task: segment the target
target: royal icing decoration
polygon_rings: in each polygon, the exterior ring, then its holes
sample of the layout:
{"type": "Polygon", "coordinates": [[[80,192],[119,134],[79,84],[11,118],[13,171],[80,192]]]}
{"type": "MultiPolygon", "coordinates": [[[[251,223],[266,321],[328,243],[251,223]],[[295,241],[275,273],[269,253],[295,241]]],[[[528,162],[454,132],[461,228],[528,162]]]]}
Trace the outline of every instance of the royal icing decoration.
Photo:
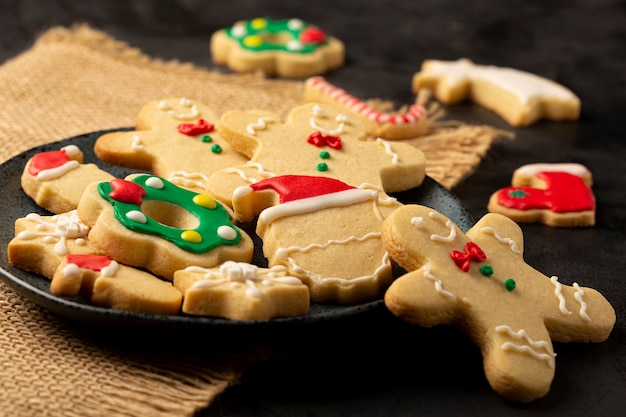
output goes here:
{"type": "Polygon", "coordinates": [[[26,216],[27,220],[37,223],[36,231],[21,231],[16,237],[17,239],[26,240],[42,237],[45,243],[54,243],[54,253],[61,256],[68,254],[67,239],[74,239],[76,244],[80,245],[84,245],[89,231],[89,227],[82,223],[75,210],[65,214],[52,216],[50,221],[35,213],[31,213],[26,216]]]}
{"type": "Polygon", "coordinates": [[[272,189],[279,194],[279,204],[262,211],[259,218],[264,224],[270,224],[279,218],[300,214],[304,214],[332,207],[338,207],[351,205],[364,201],[377,199],[379,193],[375,190],[359,189],[332,178],[300,175],[285,175],[264,179],[255,183],[237,188],[234,193],[234,197],[241,198],[251,192],[272,189]]]}
{"type": "Polygon", "coordinates": [[[189,108],[189,113],[179,113],[173,110],[170,104],[166,101],[161,101],[158,106],[159,110],[165,111],[173,118],[179,120],[190,120],[195,119],[200,116],[200,112],[196,104],[195,104],[190,100],[186,98],[181,98],[179,102],[181,106],[189,108]]]}
{"type": "Polygon", "coordinates": [[[498,204],[508,208],[525,211],[536,209],[548,209],[555,213],[566,213],[593,210],[595,205],[595,199],[590,189],[580,177],[566,172],[542,172],[536,172],[535,177],[546,183],[546,188],[522,187],[507,187],[498,191],[498,204]]]}
{"type": "Polygon", "coordinates": [[[460,59],[456,61],[441,61],[431,60],[426,70],[422,71],[422,76],[440,76],[445,84],[453,88],[469,81],[479,80],[491,83],[515,95],[521,103],[527,103],[538,97],[553,97],[560,100],[578,101],[577,97],[568,89],[550,80],[536,75],[511,68],[493,66],[477,65],[467,59],[460,59]]]}
{"type": "Polygon", "coordinates": [[[36,177],[38,181],[45,181],[57,178],[62,176],[68,172],[79,167],[79,161],[70,158],[79,154],[80,150],[74,145],[70,145],[56,151],[43,152],[35,154],[32,159],[28,168],[28,173],[32,176],[36,177]]]}
{"type": "Polygon", "coordinates": [[[159,236],[192,253],[203,253],[222,245],[236,245],[241,239],[241,235],[237,228],[230,222],[230,216],[223,206],[207,196],[183,189],[162,178],[148,175],[140,175],[130,180],[116,179],[110,182],[103,182],[98,184],[99,195],[113,205],[115,218],[125,227],[136,232],[159,236]],[[146,215],[142,210],[142,203],[148,200],[171,203],[182,208],[196,218],[199,224],[195,229],[186,230],[163,224],[146,215]]]}
{"type": "Polygon", "coordinates": [[[200,119],[194,123],[182,123],[177,126],[178,131],[183,134],[189,136],[194,136],[206,133],[211,133],[214,129],[214,125],[208,122],[204,119],[200,119]]]}
{"type": "Polygon", "coordinates": [[[496,332],[504,334],[515,340],[515,342],[508,341],[501,344],[500,348],[505,351],[512,351],[525,353],[539,360],[545,361],[550,368],[554,368],[555,364],[553,359],[557,356],[552,350],[551,344],[546,341],[541,340],[537,341],[531,339],[527,332],[523,329],[515,331],[510,327],[506,325],[500,325],[495,328],[496,332]]]}
{"type": "Polygon", "coordinates": [[[107,277],[111,277],[115,275],[119,267],[117,262],[104,255],[82,254],[68,254],[66,257],[66,266],[62,269],[64,276],[68,277],[80,275],[80,269],[88,269],[96,272],[100,272],[101,276],[107,277]]]}
{"type": "Polygon", "coordinates": [[[283,51],[295,53],[312,53],[319,47],[326,43],[326,35],[321,29],[297,19],[274,20],[263,18],[256,18],[251,20],[238,22],[231,27],[226,29],[226,34],[230,37],[238,41],[239,45],[246,50],[258,52],[267,51],[283,51]]]}
{"type": "Polygon", "coordinates": [[[185,271],[203,274],[203,279],[196,281],[191,288],[202,289],[213,288],[227,283],[233,289],[239,288],[245,286],[245,295],[252,298],[262,298],[263,293],[258,286],[270,287],[278,284],[289,285],[302,285],[301,280],[295,277],[289,276],[285,276],[287,269],[283,266],[278,265],[268,269],[260,268],[255,265],[241,262],[226,261],[219,267],[219,272],[208,269],[195,266],[187,267],[185,271]]]}

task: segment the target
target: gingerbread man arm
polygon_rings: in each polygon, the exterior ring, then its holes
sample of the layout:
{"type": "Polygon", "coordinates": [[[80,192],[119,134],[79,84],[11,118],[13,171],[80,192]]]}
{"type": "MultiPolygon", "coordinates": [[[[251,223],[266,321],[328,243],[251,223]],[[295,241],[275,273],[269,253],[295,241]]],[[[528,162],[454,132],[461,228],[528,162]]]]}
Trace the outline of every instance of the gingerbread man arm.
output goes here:
{"type": "MultiPolygon", "coordinates": [[[[602,294],[594,289],[581,286],[574,281],[571,286],[561,282],[556,275],[548,277],[526,265],[527,273],[533,275],[533,285],[525,290],[531,298],[543,301],[534,307],[542,317],[549,332],[552,340],[560,342],[600,342],[607,339],[614,325],[616,319],[614,309],[602,294]]],[[[468,237],[482,247],[488,247],[490,240],[510,249],[510,262],[517,262],[522,269],[524,263],[522,254],[523,248],[523,237],[520,227],[514,222],[499,214],[489,213],[482,218],[467,233],[468,237]]]]}

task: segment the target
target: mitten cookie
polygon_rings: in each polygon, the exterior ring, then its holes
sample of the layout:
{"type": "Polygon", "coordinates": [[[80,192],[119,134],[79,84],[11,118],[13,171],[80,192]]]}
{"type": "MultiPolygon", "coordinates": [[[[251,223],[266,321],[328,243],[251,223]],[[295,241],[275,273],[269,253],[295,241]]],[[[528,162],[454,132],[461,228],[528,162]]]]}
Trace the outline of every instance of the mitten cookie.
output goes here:
{"type": "Polygon", "coordinates": [[[227,65],[231,70],[238,72],[247,72],[262,71],[267,75],[294,78],[302,78],[321,74],[344,65],[344,44],[334,37],[326,35],[321,29],[299,19],[272,20],[265,18],[257,18],[246,21],[239,21],[232,26],[215,32],[211,39],[211,54],[215,63],[227,65]]]}
{"type": "Polygon", "coordinates": [[[26,164],[21,177],[21,184],[25,193],[34,200],[37,205],[55,214],[65,213],[76,209],[85,187],[91,182],[108,181],[115,177],[93,164],[83,164],[83,153],[76,145],[70,145],[55,151],[40,152],[34,155],[26,164]]]}
{"type": "Polygon", "coordinates": [[[380,240],[380,230],[383,219],[400,205],[395,199],[390,199],[367,183],[357,188],[334,179],[318,176],[285,175],[262,180],[248,186],[242,186],[235,191],[233,201],[235,216],[243,220],[252,220],[258,213],[257,234],[263,239],[263,251],[271,266],[282,265],[288,269],[289,274],[299,278],[309,287],[312,301],[320,303],[353,304],[379,299],[392,280],[391,266],[386,252],[380,240]]]}
{"type": "Polygon", "coordinates": [[[556,356],[551,342],[601,342],[608,338],[616,319],[614,309],[598,291],[575,284],[571,286],[560,283],[556,276],[548,277],[525,263],[523,256],[523,237],[519,226],[507,217],[497,214],[488,214],[482,218],[465,234],[442,214],[424,206],[408,205],[395,210],[383,223],[382,240],[391,257],[409,272],[393,282],[385,296],[385,303],[392,313],[410,323],[429,327],[440,324],[453,324],[461,327],[482,351],[486,376],[493,389],[508,399],[526,402],[542,397],[548,392],[554,375],[556,356]]]}
{"type": "Polygon", "coordinates": [[[307,314],[309,309],[309,290],[299,279],[288,275],[287,268],[276,266],[269,269],[246,263],[228,261],[216,268],[204,268],[193,266],[174,273],[174,285],[184,293],[183,312],[194,315],[216,316],[236,320],[262,320],[277,317],[295,316],[307,314]]]}
{"type": "Polygon", "coordinates": [[[249,236],[232,224],[229,211],[210,197],[181,188],[158,176],[141,174],[105,182],[89,184],[78,206],[78,215],[83,222],[92,228],[89,233],[89,239],[100,252],[121,263],[146,269],[171,281],[175,271],[193,265],[204,267],[214,267],[227,260],[250,262],[254,246],[249,236]]]}
{"type": "Polygon", "coordinates": [[[220,134],[237,150],[251,158],[247,164],[222,170],[210,177],[207,192],[224,203],[231,205],[232,192],[239,186],[253,183],[265,178],[282,175],[302,175],[331,177],[351,185],[369,184],[387,193],[402,191],[419,186],[425,177],[425,159],[423,153],[411,145],[397,142],[388,142],[381,139],[374,141],[365,141],[365,127],[353,113],[346,114],[333,105],[309,103],[293,109],[284,124],[276,114],[257,110],[251,111],[231,111],[223,115],[220,124],[220,134]]]}
{"type": "Polygon", "coordinates": [[[319,75],[306,80],[304,96],[306,101],[317,103],[328,103],[336,105],[346,111],[355,113],[360,119],[369,135],[391,140],[413,138],[424,135],[428,132],[428,125],[426,109],[420,104],[411,105],[406,112],[395,114],[378,111],[366,103],[343,90],[331,84],[319,75]]]}
{"type": "Polygon", "coordinates": [[[537,222],[556,227],[591,226],[595,225],[595,198],[591,190],[592,180],[591,172],[584,165],[572,163],[561,163],[557,164],[529,164],[516,169],[513,175],[512,186],[504,188],[492,194],[487,207],[490,212],[503,214],[517,222],[537,222]]]}
{"type": "Polygon", "coordinates": [[[94,151],[98,158],[110,164],[151,172],[168,180],[184,188],[199,192],[204,192],[207,178],[214,172],[224,168],[245,163],[248,159],[234,150],[220,136],[217,132],[218,119],[207,105],[184,98],[170,98],[148,102],[143,106],[138,116],[135,130],[108,133],[98,138],[94,146],[94,151]]]}
{"type": "Polygon", "coordinates": [[[546,119],[558,121],[578,119],[580,111],[580,100],[574,93],[565,87],[551,80],[526,72],[510,68],[478,65],[467,59],[452,61],[427,60],[423,62],[421,71],[415,74],[413,80],[413,93],[425,88],[432,90],[440,101],[446,104],[455,104],[467,98],[493,111],[502,117],[511,125],[521,127],[530,125],[541,119],[546,119]]]}

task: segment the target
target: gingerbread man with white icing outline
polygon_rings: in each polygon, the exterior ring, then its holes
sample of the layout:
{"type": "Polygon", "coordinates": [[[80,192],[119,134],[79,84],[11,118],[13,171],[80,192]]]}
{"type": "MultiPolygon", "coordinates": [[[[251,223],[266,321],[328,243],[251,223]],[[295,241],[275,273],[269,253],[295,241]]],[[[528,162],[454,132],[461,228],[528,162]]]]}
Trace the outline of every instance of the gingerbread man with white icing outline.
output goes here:
{"type": "Polygon", "coordinates": [[[607,300],[596,290],[579,286],[576,282],[571,286],[560,283],[556,275],[550,278],[526,264],[523,258],[523,235],[518,225],[505,216],[489,213],[482,218],[465,234],[445,216],[427,207],[407,204],[393,212],[383,223],[382,239],[391,257],[410,272],[394,281],[385,295],[385,304],[393,314],[410,323],[428,327],[440,324],[453,324],[461,327],[479,347],[483,355],[485,374],[493,389],[503,396],[516,401],[527,402],[540,398],[548,392],[554,376],[555,356],[551,341],[564,342],[601,342],[608,338],[616,319],[615,312],[607,300]]]}
{"type": "Polygon", "coordinates": [[[348,116],[337,107],[329,104],[310,103],[293,108],[284,124],[277,114],[259,110],[227,112],[222,116],[219,127],[220,134],[237,150],[251,159],[245,164],[230,167],[214,174],[209,180],[206,193],[231,206],[232,192],[239,186],[251,184],[266,178],[282,175],[302,175],[323,176],[337,179],[351,185],[369,184],[385,193],[404,191],[419,186],[425,177],[425,158],[422,152],[413,146],[396,142],[390,143],[381,139],[374,141],[365,141],[365,127],[353,113],[348,116]]]}
{"type": "Polygon", "coordinates": [[[108,133],[98,138],[94,147],[94,151],[98,158],[107,163],[150,172],[165,178],[181,187],[198,192],[204,191],[208,177],[213,173],[224,168],[245,163],[248,159],[234,150],[217,132],[218,118],[207,105],[185,98],[167,98],[149,102],[143,106],[138,116],[135,130],[108,133]]]}

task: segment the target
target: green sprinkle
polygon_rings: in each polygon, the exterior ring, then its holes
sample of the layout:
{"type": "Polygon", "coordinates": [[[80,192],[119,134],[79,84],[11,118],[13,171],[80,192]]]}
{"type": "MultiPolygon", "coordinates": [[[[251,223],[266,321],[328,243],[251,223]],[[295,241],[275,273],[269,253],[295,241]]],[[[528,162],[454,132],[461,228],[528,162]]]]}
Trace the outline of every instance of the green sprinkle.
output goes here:
{"type": "Polygon", "coordinates": [[[222,152],[222,149],[220,145],[219,144],[215,144],[211,147],[211,151],[214,153],[218,154],[222,152]]]}
{"type": "Polygon", "coordinates": [[[319,163],[317,166],[317,170],[321,172],[324,172],[328,170],[328,165],[325,163],[319,163]]]}
{"type": "Polygon", "coordinates": [[[509,291],[513,291],[516,287],[516,283],[514,279],[509,278],[504,281],[504,287],[509,291]]]}
{"type": "Polygon", "coordinates": [[[480,266],[480,272],[483,276],[488,277],[492,276],[493,274],[493,270],[492,266],[485,264],[480,266]]]}
{"type": "Polygon", "coordinates": [[[201,141],[204,143],[208,143],[213,141],[212,137],[208,135],[204,135],[201,137],[201,141]]]}
{"type": "Polygon", "coordinates": [[[321,151],[323,152],[320,152],[319,156],[321,157],[319,158],[325,159],[329,159],[331,157],[330,153],[326,151],[321,151]]]}

